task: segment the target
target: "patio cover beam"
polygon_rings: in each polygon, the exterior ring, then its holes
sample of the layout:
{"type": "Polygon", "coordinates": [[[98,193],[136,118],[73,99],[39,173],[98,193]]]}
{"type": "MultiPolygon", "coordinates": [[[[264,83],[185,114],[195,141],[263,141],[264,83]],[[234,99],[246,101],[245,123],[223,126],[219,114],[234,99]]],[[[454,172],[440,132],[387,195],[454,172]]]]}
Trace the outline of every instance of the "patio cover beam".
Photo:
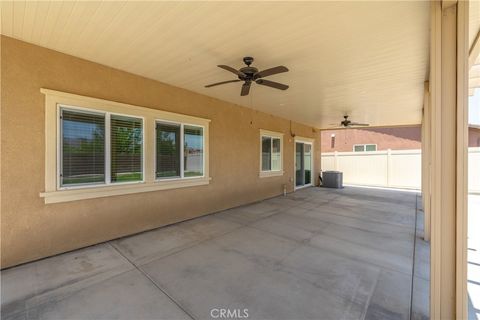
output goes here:
{"type": "Polygon", "coordinates": [[[431,129],[429,140],[430,154],[430,190],[425,195],[430,195],[431,227],[431,260],[430,305],[431,319],[467,319],[466,263],[467,161],[468,122],[467,117],[468,76],[469,62],[468,33],[468,1],[449,2],[431,1],[431,36],[430,77],[429,86],[431,114],[426,121],[430,121],[431,129]]]}

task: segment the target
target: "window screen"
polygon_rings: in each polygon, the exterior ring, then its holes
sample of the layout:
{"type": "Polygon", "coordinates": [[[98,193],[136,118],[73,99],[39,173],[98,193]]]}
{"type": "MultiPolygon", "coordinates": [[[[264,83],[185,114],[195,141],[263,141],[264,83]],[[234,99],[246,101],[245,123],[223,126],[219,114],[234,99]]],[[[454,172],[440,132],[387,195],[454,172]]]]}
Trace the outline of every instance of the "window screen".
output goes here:
{"type": "Polygon", "coordinates": [[[105,114],[94,113],[61,109],[61,129],[62,133],[61,160],[61,168],[60,173],[62,186],[85,184],[100,184],[105,182],[105,114]]]}
{"type": "Polygon", "coordinates": [[[269,137],[262,137],[262,171],[270,171],[271,169],[271,140],[273,140],[269,137]]]}
{"type": "Polygon", "coordinates": [[[142,119],[116,115],[111,115],[111,182],[143,181],[142,172],[142,135],[143,137],[142,119]]]}
{"type": "Polygon", "coordinates": [[[156,128],[156,178],[180,177],[180,125],[175,124],[157,123],[156,128]]]}
{"type": "Polygon", "coordinates": [[[184,128],[184,177],[202,176],[203,174],[203,128],[194,126],[185,125],[184,128]]]}

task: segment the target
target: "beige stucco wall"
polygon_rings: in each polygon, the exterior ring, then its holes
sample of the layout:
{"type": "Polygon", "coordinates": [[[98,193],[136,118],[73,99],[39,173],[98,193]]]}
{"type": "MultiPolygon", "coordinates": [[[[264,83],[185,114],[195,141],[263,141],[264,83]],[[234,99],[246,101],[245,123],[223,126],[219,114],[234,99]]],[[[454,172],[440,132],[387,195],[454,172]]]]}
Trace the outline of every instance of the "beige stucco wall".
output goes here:
{"type": "MultiPolygon", "coordinates": [[[[165,84],[2,36],[1,43],[1,212],[1,264],[3,268],[130,234],[281,194],[283,190],[283,184],[287,184],[289,192],[293,190],[294,160],[294,144],[289,132],[290,124],[288,120],[222,101],[165,84]],[[46,205],[39,195],[44,189],[45,142],[44,113],[44,97],[40,92],[40,87],[211,119],[210,130],[210,168],[211,184],[204,186],[93,199],[46,205]],[[259,128],[284,133],[284,177],[259,178],[259,128]]],[[[292,123],[293,130],[297,136],[315,138],[315,177],[320,168],[320,136],[310,127],[292,123]]]]}

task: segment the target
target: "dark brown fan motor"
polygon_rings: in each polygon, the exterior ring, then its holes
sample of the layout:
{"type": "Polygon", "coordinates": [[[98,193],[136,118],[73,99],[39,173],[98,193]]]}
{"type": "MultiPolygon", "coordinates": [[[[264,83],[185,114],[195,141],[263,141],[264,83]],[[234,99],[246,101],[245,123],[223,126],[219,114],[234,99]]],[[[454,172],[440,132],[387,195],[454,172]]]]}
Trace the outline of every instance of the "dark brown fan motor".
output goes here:
{"type": "Polygon", "coordinates": [[[265,77],[280,73],[290,71],[284,66],[279,66],[260,71],[259,72],[257,68],[250,66],[254,60],[252,57],[244,57],[243,60],[247,66],[242,68],[238,70],[229,66],[223,65],[218,65],[218,67],[233,73],[237,75],[239,79],[224,81],[220,82],[211,84],[204,86],[207,88],[228,83],[239,82],[244,82],[241,89],[241,96],[245,96],[249,94],[250,89],[252,82],[262,85],[281,90],[286,90],[290,86],[276,82],[263,79],[265,77]]]}
{"type": "Polygon", "coordinates": [[[340,127],[344,127],[346,128],[354,126],[369,126],[369,124],[363,123],[361,123],[353,122],[348,119],[349,117],[350,116],[346,115],[344,116],[344,120],[340,122],[340,127]]]}

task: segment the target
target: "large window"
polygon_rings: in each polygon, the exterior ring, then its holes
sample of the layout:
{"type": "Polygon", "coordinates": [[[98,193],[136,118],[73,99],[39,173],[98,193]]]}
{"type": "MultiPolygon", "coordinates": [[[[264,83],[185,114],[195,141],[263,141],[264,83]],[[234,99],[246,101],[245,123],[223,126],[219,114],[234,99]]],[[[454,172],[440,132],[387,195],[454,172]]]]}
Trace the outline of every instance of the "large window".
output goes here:
{"type": "Polygon", "coordinates": [[[60,183],[61,187],[71,187],[75,186],[143,181],[142,151],[143,147],[143,120],[138,118],[66,107],[62,107],[60,112],[61,128],[61,142],[60,183]],[[110,127],[110,131],[105,129],[110,127]]]}
{"type": "Polygon", "coordinates": [[[261,149],[260,160],[261,172],[260,176],[278,175],[283,174],[282,151],[283,134],[261,130],[260,139],[261,149]]]}
{"type": "Polygon", "coordinates": [[[374,151],[377,151],[377,145],[375,144],[357,144],[353,146],[353,151],[356,152],[374,151]]]}
{"type": "Polygon", "coordinates": [[[40,89],[46,97],[45,110],[45,192],[40,193],[47,203],[52,203],[161,190],[199,186],[209,184],[209,151],[208,137],[210,120],[191,116],[67,93],[46,89],[40,89]]]}
{"type": "Polygon", "coordinates": [[[203,176],[204,168],[203,162],[204,146],[204,141],[203,128],[199,126],[170,123],[160,121],[156,123],[156,179],[173,178],[178,178],[199,177],[203,176]]]}

